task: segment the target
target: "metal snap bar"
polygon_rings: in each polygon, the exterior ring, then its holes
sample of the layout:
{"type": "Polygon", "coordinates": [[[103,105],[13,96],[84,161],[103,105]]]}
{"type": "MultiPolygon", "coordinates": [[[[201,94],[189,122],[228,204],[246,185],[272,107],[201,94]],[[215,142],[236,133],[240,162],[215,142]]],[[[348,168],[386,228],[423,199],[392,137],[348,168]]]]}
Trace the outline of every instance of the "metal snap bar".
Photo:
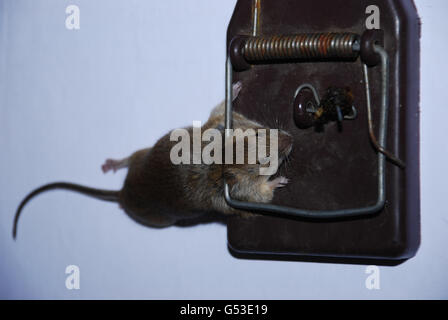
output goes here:
{"type": "MultiPolygon", "coordinates": [[[[303,53],[309,58],[316,58],[321,59],[326,57],[325,52],[330,52],[330,57],[354,58],[358,56],[360,50],[359,37],[349,34],[345,36],[325,36],[321,34],[311,35],[307,34],[286,40],[278,40],[279,37],[272,37],[268,43],[255,39],[251,41],[232,41],[229,54],[226,63],[226,100],[225,121],[226,129],[232,129],[232,74],[234,66],[231,60],[236,60],[238,66],[244,66],[251,61],[265,61],[276,59],[304,58],[303,53]],[[289,56],[279,48],[286,43],[287,48],[293,48],[293,57],[289,56]],[[259,54],[256,50],[246,54],[245,48],[252,50],[254,46],[258,46],[263,54],[259,54]]],[[[224,181],[224,197],[229,206],[238,209],[252,211],[263,214],[275,213],[293,217],[319,219],[329,219],[371,215],[376,213],[384,208],[386,189],[385,183],[386,169],[386,155],[391,158],[397,160],[396,163],[403,162],[386,151],[388,114],[387,110],[389,103],[389,59],[387,53],[381,46],[374,44],[373,49],[380,56],[382,72],[382,95],[380,113],[380,127],[378,140],[374,137],[372,128],[370,91],[367,65],[363,63],[363,69],[365,80],[367,107],[369,116],[369,127],[371,138],[375,138],[378,155],[378,197],[376,202],[373,206],[328,211],[322,210],[307,210],[276,205],[248,202],[233,199],[230,194],[230,186],[224,181]]],[[[305,85],[313,91],[316,98],[317,94],[312,86],[305,85]]],[[[226,130],[226,138],[230,138],[230,130],[226,130]]]]}

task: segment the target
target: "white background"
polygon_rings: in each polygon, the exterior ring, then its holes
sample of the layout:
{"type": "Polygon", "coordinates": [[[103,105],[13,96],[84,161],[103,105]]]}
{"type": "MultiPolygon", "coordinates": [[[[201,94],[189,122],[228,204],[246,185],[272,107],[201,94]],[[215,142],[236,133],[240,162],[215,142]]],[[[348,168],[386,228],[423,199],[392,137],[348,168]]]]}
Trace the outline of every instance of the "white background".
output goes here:
{"type": "Polygon", "coordinates": [[[33,298],[82,299],[99,298],[280,299],[325,298],[330,299],[448,298],[448,232],[446,168],[448,162],[447,131],[447,64],[445,60],[448,5],[447,0],[415,0],[423,23],[421,104],[422,138],[422,245],[416,257],[397,267],[381,267],[381,290],[370,291],[365,288],[365,266],[288,262],[238,260],[228,253],[225,225],[211,224],[188,228],[148,229],[133,222],[116,205],[61,191],[44,194],[30,203],[23,212],[17,242],[12,242],[11,233],[14,212],[22,197],[33,188],[51,181],[70,181],[111,189],[120,189],[126,172],[103,175],[99,168],[106,157],[122,157],[140,148],[149,146],[169,130],[191,124],[193,120],[205,120],[212,107],[224,98],[225,33],[236,0],[167,0],[153,1],[121,0],[71,0],[0,0],[0,298],[33,298]],[[81,30],[71,32],[65,28],[65,8],[70,4],[77,4],[81,11],[81,30]],[[79,265],[81,272],[81,290],[65,289],[65,267],[72,264],[79,265]]]}

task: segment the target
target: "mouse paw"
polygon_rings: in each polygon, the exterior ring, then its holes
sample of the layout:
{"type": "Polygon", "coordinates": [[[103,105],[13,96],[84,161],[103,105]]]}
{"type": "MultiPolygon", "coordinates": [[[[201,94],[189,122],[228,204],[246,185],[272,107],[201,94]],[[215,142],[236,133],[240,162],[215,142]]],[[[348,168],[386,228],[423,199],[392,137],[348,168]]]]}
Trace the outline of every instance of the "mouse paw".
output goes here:
{"type": "Polygon", "coordinates": [[[123,167],[123,161],[115,160],[111,159],[107,159],[103,165],[101,166],[103,173],[106,173],[113,169],[114,173],[119,169],[123,167]]]}
{"type": "Polygon", "coordinates": [[[248,220],[251,220],[255,218],[260,215],[258,215],[253,213],[245,212],[240,212],[239,215],[241,218],[248,220]]]}
{"type": "Polygon", "coordinates": [[[234,83],[232,87],[232,93],[233,101],[237,98],[239,94],[242,89],[242,83],[243,82],[239,81],[235,83],[234,83]]]}
{"type": "Polygon", "coordinates": [[[273,180],[268,182],[271,188],[273,189],[285,187],[289,182],[289,179],[288,179],[284,177],[279,177],[273,180]]]}

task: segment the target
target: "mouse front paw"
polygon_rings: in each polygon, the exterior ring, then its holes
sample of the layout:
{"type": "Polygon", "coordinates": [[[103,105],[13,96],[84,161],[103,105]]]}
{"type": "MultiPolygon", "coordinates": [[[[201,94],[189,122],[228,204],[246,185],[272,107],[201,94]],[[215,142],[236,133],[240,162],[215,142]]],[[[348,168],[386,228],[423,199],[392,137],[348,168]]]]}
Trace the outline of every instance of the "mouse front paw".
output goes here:
{"type": "Polygon", "coordinates": [[[246,220],[251,220],[259,216],[260,215],[248,212],[239,212],[238,216],[246,220]]]}
{"type": "Polygon", "coordinates": [[[268,182],[270,186],[273,190],[284,187],[289,183],[289,179],[286,179],[288,178],[281,176],[283,177],[279,177],[273,180],[268,182]]]}

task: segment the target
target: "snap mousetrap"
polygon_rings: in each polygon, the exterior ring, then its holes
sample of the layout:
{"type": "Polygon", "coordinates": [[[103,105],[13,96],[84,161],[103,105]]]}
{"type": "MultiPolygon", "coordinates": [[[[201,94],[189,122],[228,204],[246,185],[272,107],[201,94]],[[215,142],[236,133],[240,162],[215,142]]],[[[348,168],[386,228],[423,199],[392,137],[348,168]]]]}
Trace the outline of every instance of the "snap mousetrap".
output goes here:
{"type": "Polygon", "coordinates": [[[228,204],[235,208],[260,213],[253,220],[233,216],[228,223],[228,242],[230,251],[239,258],[326,260],[331,262],[374,261],[378,264],[395,264],[415,256],[420,243],[419,132],[419,52],[420,25],[415,6],[411,0],[305,0],[287,1],[265,0],[238,0],[227,32],[226,97],[226,128],[232,128],[231,110],[235,110],[269,127],[287,130],[294,138],[293,150],[287,162],[280,167],[279,173],[291,180],[287,187],[276,191],[273,203],[267,205],[240,201],[231,198],[226,187],[225,197],[228,204]],[[243,90],[232,104],[231,84],[237,81],[243,82],[243,90]]]}

